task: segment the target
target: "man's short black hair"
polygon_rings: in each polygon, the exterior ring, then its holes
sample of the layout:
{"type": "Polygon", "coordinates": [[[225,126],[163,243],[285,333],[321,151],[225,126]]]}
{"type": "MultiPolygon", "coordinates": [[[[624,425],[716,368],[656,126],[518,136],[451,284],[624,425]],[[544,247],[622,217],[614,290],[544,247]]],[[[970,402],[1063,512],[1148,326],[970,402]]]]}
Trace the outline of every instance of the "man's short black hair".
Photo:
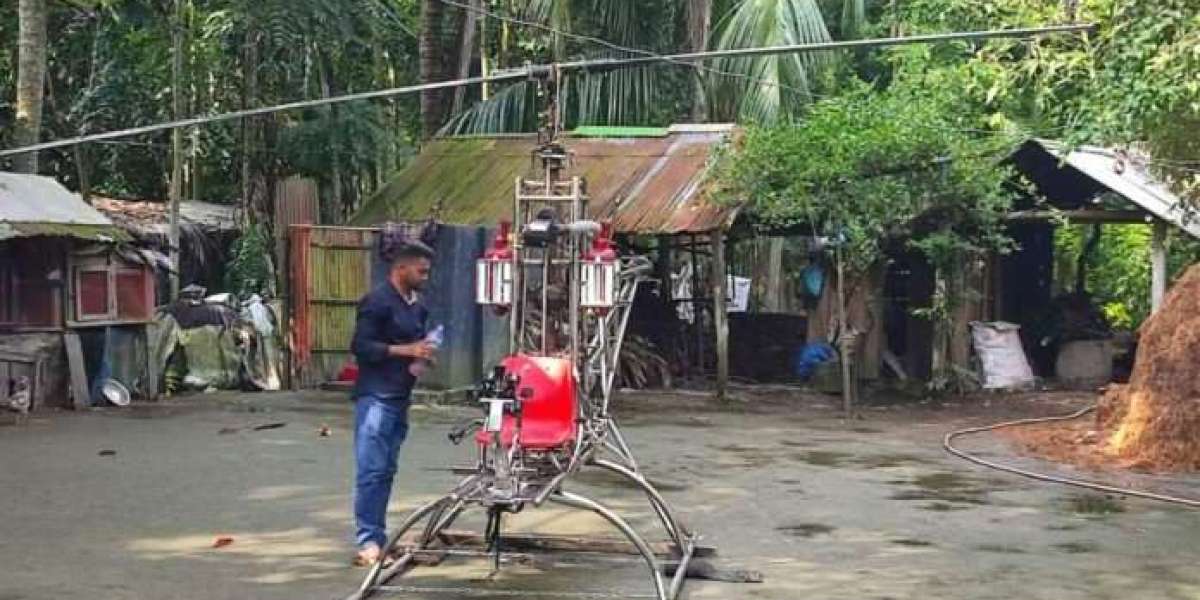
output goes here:
{"type": "Polygon", "coordinates": [[[433,249],[421,242],[412,240],[402,244],[394,251],[391,261],[393,265],[399,262],[405,262],[420,258],[432,261],[435,255],[433,249]]]}

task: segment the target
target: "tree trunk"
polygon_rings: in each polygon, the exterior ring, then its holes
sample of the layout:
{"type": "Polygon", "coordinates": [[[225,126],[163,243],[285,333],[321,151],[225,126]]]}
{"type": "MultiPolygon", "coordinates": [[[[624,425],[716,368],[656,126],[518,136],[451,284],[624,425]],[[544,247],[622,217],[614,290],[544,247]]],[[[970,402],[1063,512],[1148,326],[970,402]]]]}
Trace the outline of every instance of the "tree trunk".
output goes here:
{"type": "MultiPolygon", "coordinates": [[[[46,73],[47,53],[47,0],[19,0],[18,75],[16,89],[16,112],[13,133],[13,143],[18,147],[39,143],[46,73]]],[[[14,172],[36,173],[38,169],[38,156],[36,152],[14,156],[13,167],[14,172]]]]}
{"type": "MultiPolygon", "coordinates": [[[[442,59],[441,52],[443,4],[439,0],[422,0],[421,26],[418,41],[420,83],[432,83],[442,78],[442,59]]],[[[420,107],[423,137],[427,139],[433,136],[440,127],[443,108],[442,102],[442,90],[427,90],[421,92],[420,107]]]]}
{"type": "MultiPolygon", "coordinates": [[[[481,0],[470,0],[471,10],[467,10],[462,22],[462,27],[460,32],[457,56],[458,60],[456,72],[457,78],[462,79],[469,77],[471,64],[474,54],[476,35],[476,29],[479,21],[476,9],[481,9],[481,0]]],[[[454,97],[452,115],[460,113],[463,107],[467,90],[466,86],[461,86],[454,89],[454,97]]]]}
{"type": "MultiPolygon", "coordinates": [[[[252,155],[254,151],[255,132],[257,124],[254,117],[242,119],[241,193],[241,206],[244,219],[253,223],[253,212],[252,197],[253,193],[252,168],[252,155]]],[[[256,107],[258,94],[258,47],[256,31],[251,27],[247,32],[243,50],[243,71],[244,85],[242,103],[245,109],[256,107]]]]}
{"type": "MultiPolygon", "coordinates": [[[[688,32],[689,47],[692,52],[699,52],[707,50],[711,25],[712,0],[689,0],[688,7],[688,32]]],[[[707,105],[705,78],[703,72],[698,69],[695,72],[691,121],[698,123],[706,121],[708,112],[707,105]]]]}
{"type": "MultiPolygon", "coordinates": [[[[332,218],[333,222],[340,222],[344,212],[344,207],[342,171],[340,163],[340,144],[332,144],[330,171],[331,191],[331,209],[329,213],[332,218]]],[[[332,62],[324,52],[318,52],[318,74],[322,97],[327,98],[332,96],[333,88],[329,78],[332,71],[332,62]]],[[[329,130],[333,136],[339,135],[334,125],[337,115],[336,106],[330,105],[325,108],[327,119],[331,126],[329,130]]]]}

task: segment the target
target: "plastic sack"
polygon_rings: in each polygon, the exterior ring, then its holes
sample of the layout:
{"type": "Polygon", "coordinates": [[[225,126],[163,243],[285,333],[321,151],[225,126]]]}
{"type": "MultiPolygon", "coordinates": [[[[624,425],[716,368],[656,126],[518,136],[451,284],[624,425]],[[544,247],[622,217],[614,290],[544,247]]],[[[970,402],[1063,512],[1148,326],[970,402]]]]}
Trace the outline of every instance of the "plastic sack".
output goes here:
{"type": "Polygon", "coordinates": [[[1031,387],[1035,381],[1033,373],[1024,351],[1019,334],[1020,325],[1004,322],[972,322],[970,326],[975,350],[980,360],[984,389],[1007,389],[1031,387]]]}
{"type": "Polygon", "coordinates": [[[823,342],[805,344],[794,354],[793,365],[794,375],[805,380],[811,377],[819,365],[833,359],[837,356],[836,350],[828,344],[823,342]]]}

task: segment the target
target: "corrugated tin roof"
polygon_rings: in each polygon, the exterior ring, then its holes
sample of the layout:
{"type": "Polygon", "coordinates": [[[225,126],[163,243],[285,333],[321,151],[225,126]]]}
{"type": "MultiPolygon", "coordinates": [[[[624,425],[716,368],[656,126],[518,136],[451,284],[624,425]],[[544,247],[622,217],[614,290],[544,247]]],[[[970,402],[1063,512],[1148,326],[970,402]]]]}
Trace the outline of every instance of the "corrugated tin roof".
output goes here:
{"type": "MultiPolygon", "coordinates": [[[[155,235],[166,235],[168,230],[167,204],[163,202],[123,200],[105,197],[93,196],[92,202],[93,206],[120,226],[155,235]]],[[[220,231],[236,231],[235,207],[228,205],[221,205],[198,201],[185,201],[180,203],[180,220],[182,224],[220,231]]]]}
{"type": "Polygon", "coordinates": [[[0,172],[0,240],[18,237],[43,236],[68,236],[100,241],[126,239],[124,234],[106,217],[51,178],[34,175],[0,172]]]}
{"type": "MultiPolygon", "coordinates": [[[[715,205],[707,201],[702,193],[709,160],[716,148],[726,140],[732,128],[711,126],[697,131],[673,127],[666,136],[643,138],[566,138],[566,145],[574,156],[569,174],[583,176],[587,182],[591,218],[612,220],[618,232],[648,234],[702,233],[729,226],[739,207],[715,205]]],[[[351,222],[357,225],[373,225],[388,221],[422,221],[436,212],[442,222],[458,224],[490,224],[510,216],[516,178],[529,175],[534,165],[531,154],[537,142],[533,136],[446,138],[430,142],[411,163],[365,204],[351,222]]]]}
{"type": "Polygon", "coordinates": [[[1032,140],[1058,158],[1111,191],[1123,197],[1149,213],[1180,228],[1196,238],[1200,238],[1200,219],[1186,209],[1186,204],[1145,168],[1145,161],[1133,156],[1123,155],[1112,149],[1093,146],[1081,146],[1069,151],[1066,145],[1054,140],[1032,140]]]}

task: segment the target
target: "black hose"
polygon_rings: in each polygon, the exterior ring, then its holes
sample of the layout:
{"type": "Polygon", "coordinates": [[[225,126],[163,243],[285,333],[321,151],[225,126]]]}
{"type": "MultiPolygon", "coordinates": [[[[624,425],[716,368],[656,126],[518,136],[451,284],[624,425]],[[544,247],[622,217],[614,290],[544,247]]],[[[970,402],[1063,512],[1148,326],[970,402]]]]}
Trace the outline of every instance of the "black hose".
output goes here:
{"type": "Polygon", "coordinates": [[[953,442],[958,437],[1001,429],[1042,423],[1073,420],[1094,411],[1096,404],[1067,415],[1023,419],[1003,422],[991,425],[961,429],[947,434],[943,440],[943,448],[951,454],[967,461],[989,468],[1041,481],[1079,487],[1112,494],[1122,495],[1177,504],[1200,509],[1200,500],[1184,498],[1142,491],[1071,478],[1056,476],[1027,470],[986,460],[954,447],[953,442]]]}

